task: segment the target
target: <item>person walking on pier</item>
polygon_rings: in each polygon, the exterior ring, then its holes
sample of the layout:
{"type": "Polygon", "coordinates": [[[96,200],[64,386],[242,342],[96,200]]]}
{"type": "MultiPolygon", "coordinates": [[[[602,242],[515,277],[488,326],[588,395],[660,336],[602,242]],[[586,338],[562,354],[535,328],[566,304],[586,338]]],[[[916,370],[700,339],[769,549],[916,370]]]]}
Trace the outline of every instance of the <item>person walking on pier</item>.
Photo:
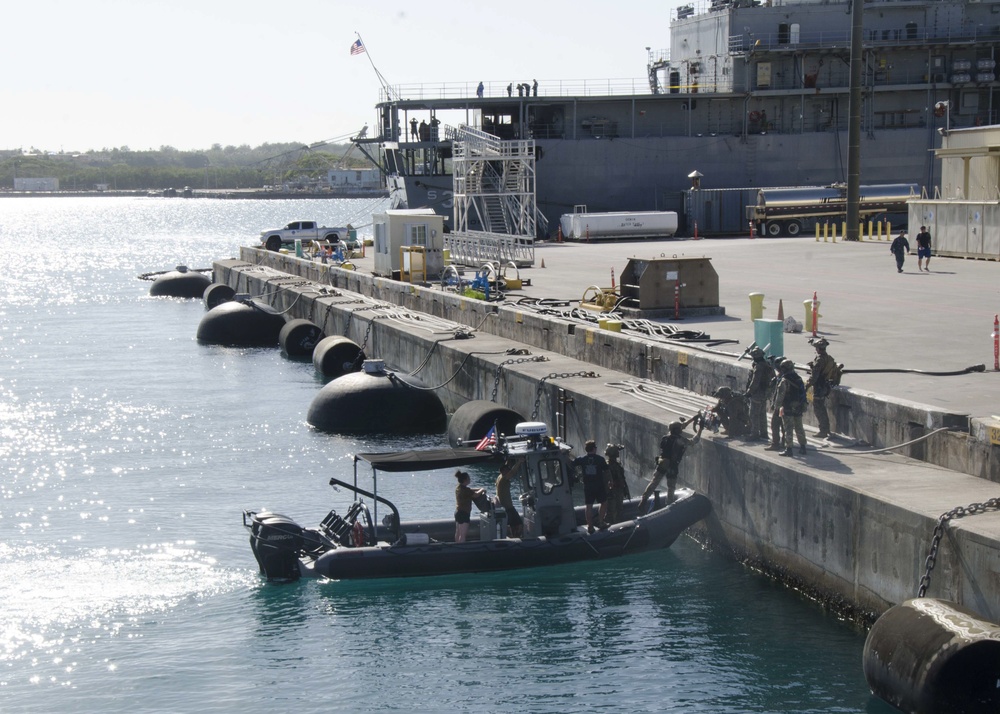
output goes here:
{"type": "Polygon", "coordinates": [[[595,530],[593,522],[593,506],[596,501],[599,506],[597,524],[603,530],[609,526],[606,522],[607,508],[607,492],[606,488],[608,465],[604,458],[596,453],[596,441],[588,440],[585,444],[586,454],[575,459],[573,463],[574,471],[581,472],[584,486],[585,512],[588,533],[593,534],[595,530]]]}
{"type": "Polygon", "coordinates": [[[931,235],[925,226],[921,226],[920,231],[916,237],[918,264],[918,271],[923,270],[929,273],[929,263],[931,256],[931,235]],[[921,265],[922,261],[925,261],[923,267],[921,265]]]}
{"type": "Polygon", "coordinates": [[[829,343],[824,337],[811,342],[816,350],[816,357],[809,363],[810,373],[807,385],[813,388],[813,407],[819,429],[818,438],[827,438],[830,434],[830,421],[826,403],[833,386],[840,382],[840,370],[832,357],[827,353],[826,349],[829,343]]]}
{"type": "Polygon", "coordinates": [[[779,370],[782,376],[778,386],[778,391],[776,397],[784,427],[785,450],[780,452],[780,456],[793,456],[794,438],[798,440],[800,454],[806,454],[806,439],[802,419],[806,402],[806,389],[802,379],[795,371],[795,364],[790,360],[786,359],[780,365],[779,370]]]}
{"type": "Polygon", "coordinates": [[[477,87],[476,94],[478,98],[483,98],[484,94],[484,83],[480,80],[477,87]]]}
{"type": "Polygon", "coordinates": [[[747,383],[745,391],[750,402],[750,430],[752,440],[767,440],[768,436],[767,415],[767,401],[774,376],[774,370],[767,361],[765,351],[759,347],[755,347],[749,352],[753,361],[747,383]]]}
{"type": "Polygon", "coordinates": [[[697,415],[686,422],[674,421],[668,425],[668,434],[662,437],[660,441],[660,455],[657,460],[656,470],[642,495],[639,507],[639,515],[645,514],[647,502],[654,493],[662,480],[666,478],[668,492],[667,497],[667,504],[672,503],[675,499],[675,491],[679,470],[680,463],[687,448],[698,442],[702,432],[703,425],[699,420],[699,428],[694,438],[689,440],[683,433],[684,426],[695,419],[697,415]]]}
{"type": "Polygon", "coordinates": [[[901,231],[897,237],[893,241],[890,247],[890,251],[895,257],[898,272],[903,273],[903,266],[906,254],[910,251],[910,247],[906,237],[905,231],[901,231]]]}

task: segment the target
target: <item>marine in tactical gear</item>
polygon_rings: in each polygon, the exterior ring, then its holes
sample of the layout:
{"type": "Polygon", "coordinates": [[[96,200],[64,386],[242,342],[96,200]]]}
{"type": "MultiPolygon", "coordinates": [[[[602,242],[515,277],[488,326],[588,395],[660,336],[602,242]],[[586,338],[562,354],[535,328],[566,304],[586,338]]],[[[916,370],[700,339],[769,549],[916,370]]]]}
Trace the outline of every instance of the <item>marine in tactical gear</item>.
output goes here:
{"type": "Polygon", "coordinates": [[[810,373],[807,386],[812,389],[813,408],[819,430],[818,438],[827,438],[830,433],[830,421],[827,406],[827,400],[834,386],[839,384],[842,369],[827,352],[828,342],[824,337],[816,340],[811,340],[816,352],[816,357],[809,363],[810,373]]]}
{"type": "Polygon", "coordinates": [[[773,368],[768,362],[764,350],[759,347],[755,347],[750,350],[750,355],[753,360],[745,391],[750,404],[749,413],[751,438],[767,440],[768,436],[767,427],[767,403],[775,373],[773,368]]]}
{"type": "Polygon", "coordinates": [[[784,360],[779,367],[781,376],[776,397],[783,423],[785,448],[779,455],[784,456],[793,456],[793,438],[798,440],[801,455],[806,453],[806,439],[802,419],[806,404],[805,385],[802,379],[795,371],[795,364],[790,360],[784,360]]]}
{"type": "Polygon", "coordinates": [[[675,501],[675,491],[679,470],[680,463],[687,448],[699,441],[703,427],[699,424],[699,428],[694,438],[689,440],[683,433],[684,425],[695,419],[693,418],[687,422],[673,421],[668,426],[668,433],[660,439],[660,455],[657,459],[657,464],[653,475],[642,495],[639,507],[639,513],[644,515],[648,500],[654,493],[662,480],[666,478],[668,492],[667,497],[667,503],[675,501]]]}

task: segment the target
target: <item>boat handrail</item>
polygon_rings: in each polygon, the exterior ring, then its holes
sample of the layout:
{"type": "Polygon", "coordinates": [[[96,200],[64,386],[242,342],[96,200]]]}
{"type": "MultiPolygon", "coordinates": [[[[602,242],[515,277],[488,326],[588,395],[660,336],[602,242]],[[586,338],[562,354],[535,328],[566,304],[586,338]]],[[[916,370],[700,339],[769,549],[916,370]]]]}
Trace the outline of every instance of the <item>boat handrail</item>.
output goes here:
{"type": "MultiPolygon", "coordinates": [[[[369,497],[375,501],[383,503],[391,509],[393,516],[391,524],[385,524],[393,533],[395,537],[392,542],[398,541],[401,536],[401,519],[397,508],[391,501],[359,487],[359,486],[331,477],[329,483],[333,487],[343,487],[357,494],[369,497]]],[[[379,524],[375,524],[376,528],[379,524]]]]}

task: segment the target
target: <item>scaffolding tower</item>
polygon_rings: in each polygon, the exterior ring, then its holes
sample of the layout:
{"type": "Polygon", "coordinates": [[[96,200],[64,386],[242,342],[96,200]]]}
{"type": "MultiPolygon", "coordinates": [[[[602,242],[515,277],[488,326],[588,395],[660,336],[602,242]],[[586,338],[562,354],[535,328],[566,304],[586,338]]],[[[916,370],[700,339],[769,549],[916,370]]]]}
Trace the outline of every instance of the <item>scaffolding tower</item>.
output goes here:
{"type": "Polygon", "coordinates": [[[466,233],[477,229],[489,233],[534,238],[538,227],[538,215],[536,210],[535,143],[533,139],[504,141],[493,135],[465,125],[455,128],[447,127],[446,132],[453,143],[452,163],[455,207],[455,232],[466,233]]]}

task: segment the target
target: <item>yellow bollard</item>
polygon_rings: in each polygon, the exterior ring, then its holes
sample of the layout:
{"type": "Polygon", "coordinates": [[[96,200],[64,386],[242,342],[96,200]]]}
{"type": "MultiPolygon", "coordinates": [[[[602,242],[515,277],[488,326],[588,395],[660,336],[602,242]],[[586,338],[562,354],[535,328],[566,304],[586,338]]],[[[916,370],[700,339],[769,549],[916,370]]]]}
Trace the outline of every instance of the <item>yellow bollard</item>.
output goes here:
{"type": "Polygon", "coordinates": [[[886,223],[886,231],[885,235],[887,241],[891,240],[891,234],[892,230],[891,226],[891,222],[887,220],[886,223]]]}
{"type": "Polygon", "coordinates": [[[829,223],[828,222],[824,222],[823,227],[823,241],[824,243],[828,242],[829,223]]]}
{"type": "Polygon", "coordinates": [[[841,237],[842,240],[846,239],[847,231],[847,224],[845,220],[842,224],[842,228],[841,237]]]}
{"type": "Polygon", "coordinates": [[[867,239],[871,241],[873,234],[873,223],[872,221],[868,221],[867,226],[867,239]]]}
{"type": "MultiPolygon", "coordinates": [[[[805,310],[804,332],[813,332],[813,299],[808,299],[803,302],[805,310]]],[[[819,306],[821,301],[816,300],[817,320],[822,316],[819,312],[819,306]]]]}
{"type": "Polygon", "coordinates": [[[820,224],[817,222],[815,225],[815,241],[819,243],[820,235],[820,224]]]}
{"type": "Polygon", "coordinates": [[[763,293],[755,292],[749,293],[750,307],[750,312],[751,320],[762,319],[764,310],[763,301],[765,296],[763,293]]]}

